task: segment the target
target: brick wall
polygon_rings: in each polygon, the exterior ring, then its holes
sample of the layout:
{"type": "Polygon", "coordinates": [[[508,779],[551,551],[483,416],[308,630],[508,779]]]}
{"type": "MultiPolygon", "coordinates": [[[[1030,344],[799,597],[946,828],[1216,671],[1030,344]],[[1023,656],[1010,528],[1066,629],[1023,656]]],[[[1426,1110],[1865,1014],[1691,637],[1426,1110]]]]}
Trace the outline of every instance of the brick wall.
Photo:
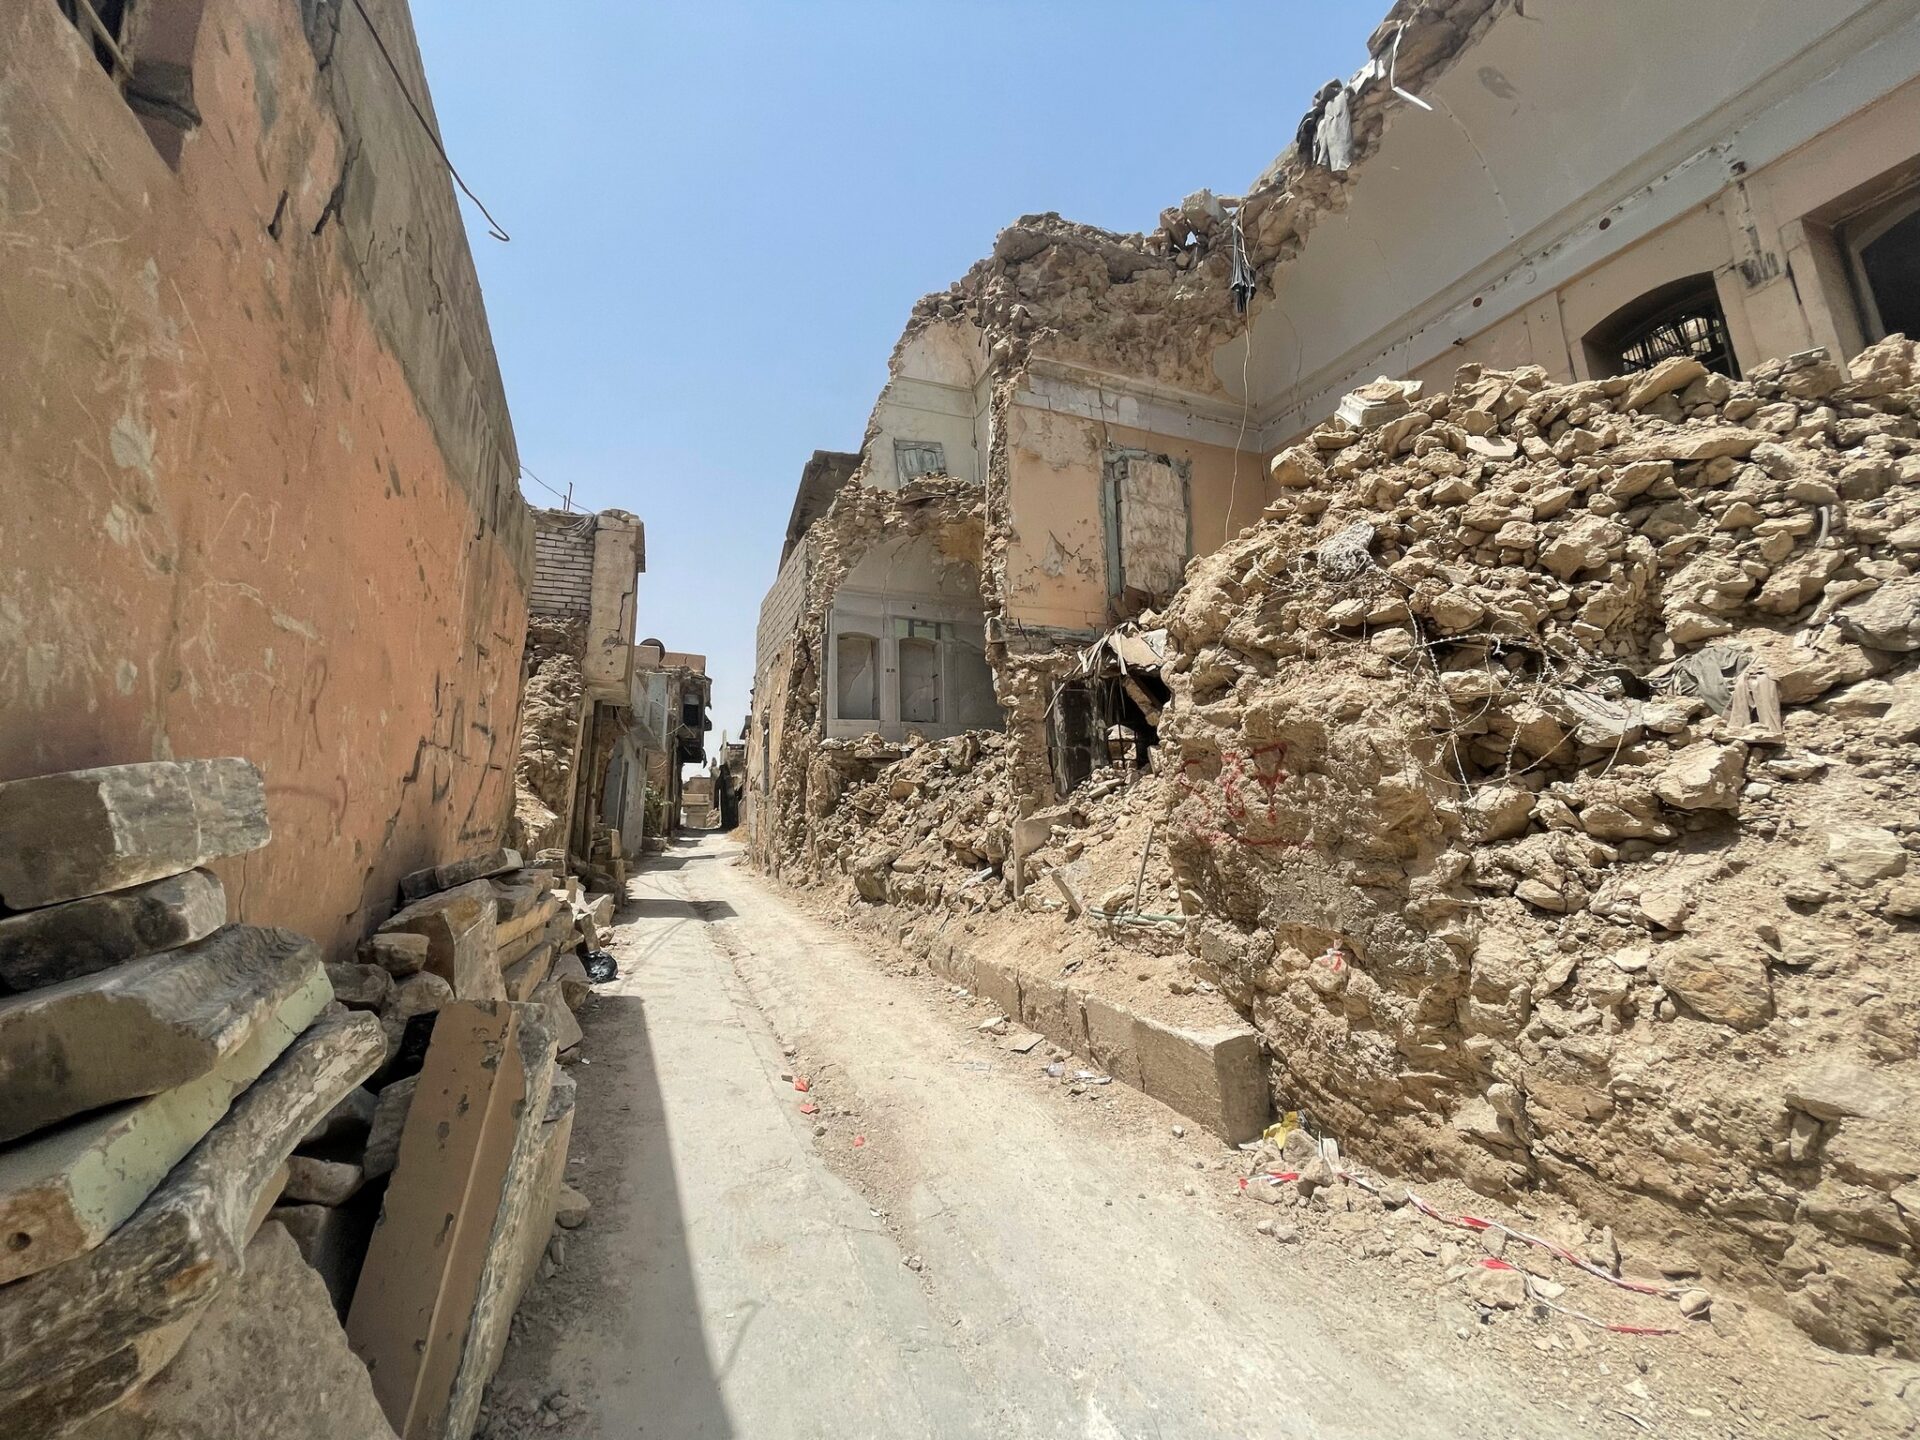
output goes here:
{"type": "Polygon", "coordinates": [[[590,616],[594,552],[594,516],[544,510],[535,512],[534,573],[529,604],[532,615],[559,618],[590,616]]]}

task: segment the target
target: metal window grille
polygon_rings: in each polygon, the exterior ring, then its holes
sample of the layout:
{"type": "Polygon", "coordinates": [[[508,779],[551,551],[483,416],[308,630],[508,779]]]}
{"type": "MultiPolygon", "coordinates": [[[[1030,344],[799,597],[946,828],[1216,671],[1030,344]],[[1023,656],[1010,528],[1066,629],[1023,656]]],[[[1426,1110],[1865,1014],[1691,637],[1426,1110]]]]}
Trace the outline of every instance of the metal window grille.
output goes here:
{"type": "Polygon", "coordinates": [[[1709,293],[1693,293],[1648,317],[1621,338],[1619,355],[1622,374],[1647,370],[1670,358],[1694,357],[1712,370],[1732,378],[1740,377],[1725,319],[1717,300],[1709,293]]]}
{"type": "Polygon", "coordinates": [[[947,473],[944,446],[939,442],[900,439],[894,442],[897,469],[901,484],[926,475],[947,473]]]}

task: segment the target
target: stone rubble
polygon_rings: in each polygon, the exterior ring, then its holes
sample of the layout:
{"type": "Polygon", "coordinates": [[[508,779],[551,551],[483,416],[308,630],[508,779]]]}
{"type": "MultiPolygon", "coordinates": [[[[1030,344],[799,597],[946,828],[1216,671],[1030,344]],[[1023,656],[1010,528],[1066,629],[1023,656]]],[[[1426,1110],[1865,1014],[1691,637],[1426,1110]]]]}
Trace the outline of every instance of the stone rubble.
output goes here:
{"type": "Polygon", "coordinates": [[[1413,1177],[1456,1176],[1489,1196],[1545,1192],[1610,1225],[1636,1262],[1683,1266],[1778,1309],[1826,1346],[1920,1357],[1920,1134],[1912,1105],[1871,1101],[1920,1091],[1920,983],[1912,972],[1919,854],[1920,388],[1914,344],[1895,337],[1842,366],[1816,351],[1730,381],[1684,359],[1635,377],[1554,386],[1541,371],[1463,369],[1450,391],[1360,409],[1372,427],[1334,418],[1273,459],[1279,492],[1264,521],[1194,565],[1166,611],[1171,691],[1148,774],[1102,773],[1044,812],[1004,736],[818,742],[778,821],[773,868],[842,882],[858,904],[1035,922],[1064,905],[1037,877],[1061,867],[1091,913],[1066,925],[1118,957],[1183,946],[1192,988],[1217,992],[1261,1032],[1278,1109],[1298,1111],[1369,1163],[1413,1177]],[[1116,827],[1143,813],[1158,825],[1160,849],[1114,855],[1116,827]]]}

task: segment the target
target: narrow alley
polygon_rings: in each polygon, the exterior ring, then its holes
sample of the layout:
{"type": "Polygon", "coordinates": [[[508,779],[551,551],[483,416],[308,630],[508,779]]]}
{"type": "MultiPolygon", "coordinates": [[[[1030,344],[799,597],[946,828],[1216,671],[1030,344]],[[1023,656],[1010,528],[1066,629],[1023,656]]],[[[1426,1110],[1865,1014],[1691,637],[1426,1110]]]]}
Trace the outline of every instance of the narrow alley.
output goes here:
{"type": "Polygon", "coordinates": [[[945,1],[534,6],[427,0],[9,0],[0,11],[0,1440],[1920,1440],[1920,0],[1385,0],[966,7],[945,1]]]}
{"type": "Polygon", "coordinates": [[[737,844],[709,834],[680,842],[641,868],[612,933],[621,975],[582,1010],[584,1066],[569,1179],[594,1206],[524,1302],[479,1433],[491,1437],[902,1437],[1529,1437],[1634,1432],[1620,1414],[1658,1384],[1666,1434],[1720,1434],[1728,1397],[1764,1424],[1767,1404],[1791,1404],[1757,1375],[1701,1408],[1694,1388],[1741,1369],[1736,1344],[1703,1331],[1681,1352],[1611,1337],[1614,1380],[1593,1386],[1591,1356],[1571,1371],[1566,1350],[1496,1349],[1434,1256],[1447,1233],[1406,1212],[1381,1219],[1427,1251],[1418,1267],[1357,1258],[1354,1232],[1274,1238],[1236,1188],[1244,1157],[1121,1084],[1073,1093],[1045,1074],[1045,1054],[1013,1055],[979,1027],[992,1009],[908,965],[888,964],[745,868],[737,844]]]}

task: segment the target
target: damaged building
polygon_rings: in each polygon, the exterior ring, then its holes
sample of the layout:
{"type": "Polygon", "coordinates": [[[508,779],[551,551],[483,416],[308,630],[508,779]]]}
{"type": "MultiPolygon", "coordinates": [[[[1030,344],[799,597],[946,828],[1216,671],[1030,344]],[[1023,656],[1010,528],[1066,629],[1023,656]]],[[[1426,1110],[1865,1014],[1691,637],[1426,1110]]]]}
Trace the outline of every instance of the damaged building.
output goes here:
{"type": "Polygon", "coordinates": [[[1920,1355],[1920,1144],[1905,1097],[1920,1080],[1920,995],[1900,963],[1916,943],[1913,753],[1920,615],[1920,438],[1913,335],[1920,263],[1920,17],[1909,4],[1775,0],[1401,0],[1371,36],[1365,65],[1310,98],[1292,145],[1239,197],[1194,193],[1135,236],[1027,215],[961,281],[915,306],[854,465],[810,464],[761,620],[747,758],[750,844],[764,868],[897,911],[882,927],[1052,1040],[1154,1090],[1168,995],[1233,1039],[1160,1075],[1206,1074],[1218,1133],[1253,1141],[1272,1111],[1298,1116],[1370,1163],[1568,1203],[1651,1265],[1731,1284],[1836,1348],[1920,1355]],[[955,653],[978,634],[992,701],[955,653]]]}
{"type": "Polygon", "coordinates": [[[0,1231],[0,1434],[121,1440],[252,1434],[463,1439],[471,1433],[521,1295],[545,1260],[564,1184],[586,974],[579,957],[614,904],[501,843],[514,816],[516,764],[552,805],[520,817],[535,840],[560,844],[576,816],[576,749],[597,750],[605,707],[627,702],[639,529],[629,516],[537,517],[520,497],[514,432],[409,13],[402,0],[34,1],[0,16],[0,410],[0,473],[12,518],[0,535],[0,1231]],[[591,548],[581,605],[547,587],[553,539],[591,548]],[[556,721],[546,749],[517,744],[524,656],[528,689],[556,721]]]}

